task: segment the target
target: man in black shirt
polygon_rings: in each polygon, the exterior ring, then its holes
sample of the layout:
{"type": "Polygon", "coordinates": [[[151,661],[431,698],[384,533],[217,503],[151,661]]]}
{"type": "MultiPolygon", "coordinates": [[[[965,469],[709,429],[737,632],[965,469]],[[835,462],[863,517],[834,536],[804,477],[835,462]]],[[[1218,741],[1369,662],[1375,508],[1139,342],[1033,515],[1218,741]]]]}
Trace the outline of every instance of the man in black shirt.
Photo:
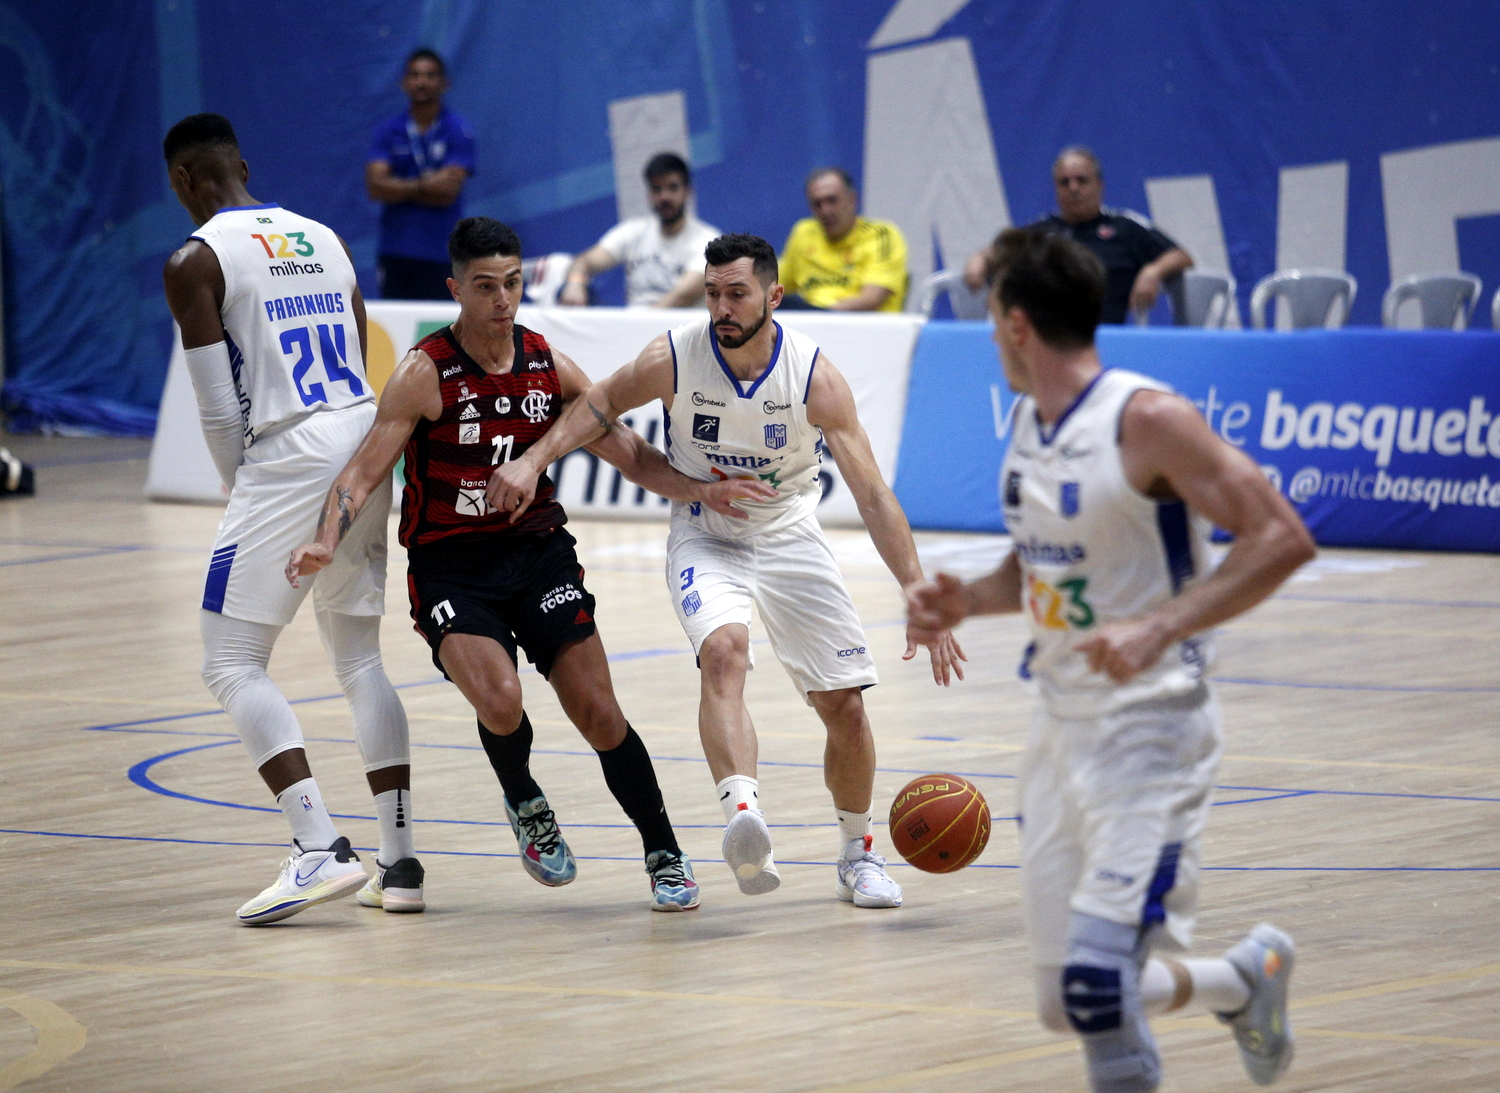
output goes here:
{"type": "MultiPolygon", "coordinates": [[[[1193,266],[1191,255],[1135,213],[1102,207],[1102,169],[1096,156],[1084,146],[1070,146],[1059,153],[1052,170],[1059,211],[1038,221],[1070,236],[1090,250],[1102,261],[1108,278],[1100,319],[1102,323],[1124,324],[1132,311],[1149,311],[1159,296],[1163,282],[1193,266]]],[[[972,256],[965,269],[965,280],[976,292],[983,287],[993,247],[987,247],[972,256]]]]}

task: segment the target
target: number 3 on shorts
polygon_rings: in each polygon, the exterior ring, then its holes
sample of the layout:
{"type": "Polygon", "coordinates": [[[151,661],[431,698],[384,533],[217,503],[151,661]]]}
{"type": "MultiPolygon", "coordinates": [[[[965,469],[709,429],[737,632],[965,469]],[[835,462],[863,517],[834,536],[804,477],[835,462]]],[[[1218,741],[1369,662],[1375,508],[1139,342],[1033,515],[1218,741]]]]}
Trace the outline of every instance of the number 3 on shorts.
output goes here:
{"type": "Polygon", "coordinates": [[[455,617],[455,613],[451,606],[451,601],[444,600],[433,607],[430,613],[436,626],[441,629],[448,625],[455,617]]]}
{"type": "Polygon", "coordinates": [[[680,577],[683,581],[679,590],[686,590],[693,585],[695,567],[689,567],[680,572],[680,577]]]}

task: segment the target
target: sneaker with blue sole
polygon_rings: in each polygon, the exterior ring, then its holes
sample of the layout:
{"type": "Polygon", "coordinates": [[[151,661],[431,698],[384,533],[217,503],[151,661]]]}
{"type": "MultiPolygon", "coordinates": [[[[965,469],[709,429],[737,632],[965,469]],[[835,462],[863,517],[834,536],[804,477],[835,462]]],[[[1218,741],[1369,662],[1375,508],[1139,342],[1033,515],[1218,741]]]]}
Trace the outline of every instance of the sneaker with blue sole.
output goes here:
{"type": "Polygon", "coordinates": [[[346,837],[340,837],[327,849],[304,851],[293,839],[293,854],[283,861],[277,881],[239,908],[236,918],[244,925],[263,925],[279,921],[297,914],[313,906],[352,894],[367,881],[367,874],[346,837]]]}
{"type": "Polygon", "coordinates": [[[1234,1014],[1218,1014],[1219,1020],[1232,1028],[1246,1072],[1257,1085],[1270,1085],[1288,1069],[1294,1054],[1294,1040],[1287,1018],[1288,987],[1295,960],[1295,947],[1292,939],[1276,927],[1263,923],[1254,927],[1245,938],[1223,955],[1246,981],[1251,991],[1250,1000],[1244,1008],[1234,1014]]]}
{"type": "Polygon", "coordinates": [[[518,844],[523,867],[538,882],[551,887],[563,886],[573,881],[577,873],[576,862],[543,795],[514,806],[505,798],[505,810],[518,844]]]}
{"type": "Polygon", "coordinates": [[[645,862],[645,870],[651,878],[651,910],[665,912],[685,911],[697,908],[699,904],[699,889],[695,881],[691,863],[685,855],[667,850],[658,850],[648,855],[645,862]]]}

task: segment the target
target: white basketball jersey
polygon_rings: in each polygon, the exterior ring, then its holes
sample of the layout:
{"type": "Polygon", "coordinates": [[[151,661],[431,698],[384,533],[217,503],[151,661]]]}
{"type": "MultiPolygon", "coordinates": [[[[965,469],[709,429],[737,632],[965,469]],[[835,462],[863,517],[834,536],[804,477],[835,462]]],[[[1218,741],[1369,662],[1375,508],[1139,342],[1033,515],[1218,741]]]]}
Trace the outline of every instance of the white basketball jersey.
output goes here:
{"type": "Polygon", "coordinates": [[[722,516],[699,503],[673,503],[673,521],[686,520],[716,536],[733,539],[786,527],[813,514],[822,494],[819,476],[821,431],[807,421],[805,404],[819,349],[810,339],[775,322],[775,344],[768,369],[755,381],[738,380],[723,359],[707,318],[669,332],[675,371],[674,402],[666,418],[667,453],[671,465],[689,477],[702,481],[735,477],[757,479],[775,486],[779,495],[770,502],[735,502],[749,514],[747,520],[722,516]]]}
{"type": "Polygon", "coordinates": [[[1001,502],[1021,568],[1023,609],[1030,617],[1033,639],[1021,664],[1021,676],[1036,679],[1049,712],[1062,717],[1097,717],[1132,703],[1191,692],[1201,684],[1212,658],[1207,634],[1189,638],[1170,647],[1157,664],[1123,686],[1089,669],[1086,657],[1072,648],[1105,623],[1145,615],[1203,578],[1210,561],[1207,522],[1189,513],[1183,502],[1159,502],[1137,492],[1126,478],[1119,447],[1120,418],[1129,396],[1140,389],[1170,391],[1165,385],[1129,371],[1104,370],[1053,427],[1042,426],[1030,396],[1017,401],[1010,444],[1001,472],[1001,502]]]}
{"type": "Polygon", "coordinates": [[[261,435],[321,411],[342,409],[375,399],[366,375],[352,303],[357,285],[354,270],[334,232],[323,225],[271,204],[223,209],[191,235],[215,250],[226,282],[221,314],[245,424],[245,444],[248,448],[261,435]]]}

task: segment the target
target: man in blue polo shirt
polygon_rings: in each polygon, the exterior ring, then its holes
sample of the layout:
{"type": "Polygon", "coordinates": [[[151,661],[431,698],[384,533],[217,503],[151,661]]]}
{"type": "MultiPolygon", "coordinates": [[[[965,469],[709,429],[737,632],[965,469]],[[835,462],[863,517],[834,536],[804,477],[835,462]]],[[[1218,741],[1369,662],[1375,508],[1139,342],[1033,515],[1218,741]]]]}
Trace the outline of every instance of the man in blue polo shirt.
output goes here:
{"type": "Polygon", "coordinates": [[[455,224],[463,217],[462,188],[475,167],[474,142],[467,123],[441,102],[447,89],[445,64],[434,50],[423,48],[410,54],[400,85],[410,101],[409,109],[376,127],[364,178],[371,198],[382,203],[378,255],[380,295],[388,299],[451,299],[445,282],[451,273],[446,241],[455,224]]]}

